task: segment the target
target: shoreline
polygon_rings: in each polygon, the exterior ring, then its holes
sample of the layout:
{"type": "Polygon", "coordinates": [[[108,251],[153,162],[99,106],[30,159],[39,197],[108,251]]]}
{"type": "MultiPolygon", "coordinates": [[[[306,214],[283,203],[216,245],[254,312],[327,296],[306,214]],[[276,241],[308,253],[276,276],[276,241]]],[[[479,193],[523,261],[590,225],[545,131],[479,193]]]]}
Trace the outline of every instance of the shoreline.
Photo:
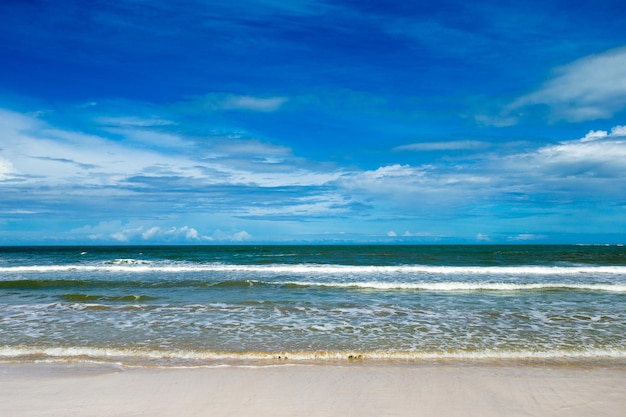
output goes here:
{"type": "Polygon", "coordinates": [[[513,357],[509,356],[499,357],[494,356],[476,357],[447,356],[401,357],[375,357],[359,354],[349,354],[326,356],[306,356],[300,357],[296,354],[287,354],[281,353],[255,356],[220,356],[200,359],[161,357],[135,357],[79,355],[69,356],[23,355],[12,357],[0,357],[0,369],[5,366],[86,366],[117,367],[121,369],[183,369],[253,366],[257,367],[290,365],[297,366],[386,366],[412,367],[433,366],[481,366],[490,367],[494,366],[531,367],[535,366],[597,368],[609,367],[626,369],[626,356],[576,356],[572,357],[554,356],[527,356],[513,357]]]}
{"type": "Polygon", "coordinates": [[[605,363],[611,365],[626,364],[626,351],[613,349],[556,349],[551,351],[490,349],[479,351],[411,351],[353,350],[318,351],[223,351],[184,349],[135,348],[131,347],[122,348],[112,347],[108,348],[80,346],[52,347],[6,346],[0,349],[0,364],[23,363],[86,363],[117,364],[121,366],[148,367],[199,367],[219,365],[230,365],[253,364],[266,365],[286,362],[294,364],[342,364],[346,362],[364,363],[401,364],[439,363],[444,364],[466,363],[557,364],[580,364],[601,365],[605,363]]]}
{"type": "Polygon", "coordinates": [[[312,364],[283,362],[263,365],[217,365],[210,367],[182,368],[155,368],[83,363],[0,363],[0,400],[4,415],[13,417],[78,416],[224,416],[230,415],[281,416],[311,415],[320,416],[512,416],[520,415],[547,416],[622,416],[626,405],[626,363],[622,360],[594,364],[587,361],[575,361],[568,364],[464,360],[413,363],[370,361],[350,361],[312,364]]]}

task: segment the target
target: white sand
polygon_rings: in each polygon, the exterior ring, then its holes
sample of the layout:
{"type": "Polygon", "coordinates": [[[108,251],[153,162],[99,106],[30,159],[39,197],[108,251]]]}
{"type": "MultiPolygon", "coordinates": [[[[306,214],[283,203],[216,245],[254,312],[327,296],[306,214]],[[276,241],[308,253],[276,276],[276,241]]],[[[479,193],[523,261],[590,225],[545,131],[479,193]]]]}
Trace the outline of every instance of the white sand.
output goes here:
{"type": "Polygon", "coordinates": [[[145,416],[157,417],[218,416],[431,416],[435,417],[472,416],[609,416],[626,417],[626,367],[585,367],[470,364],[433,364],[419,365],[346,363],[341,365],[234,367],[186,369],[120,369],[82,365],[50,365],[34,364],[0,365],[0,417],[34,416],[38,417],[145,416]]]}

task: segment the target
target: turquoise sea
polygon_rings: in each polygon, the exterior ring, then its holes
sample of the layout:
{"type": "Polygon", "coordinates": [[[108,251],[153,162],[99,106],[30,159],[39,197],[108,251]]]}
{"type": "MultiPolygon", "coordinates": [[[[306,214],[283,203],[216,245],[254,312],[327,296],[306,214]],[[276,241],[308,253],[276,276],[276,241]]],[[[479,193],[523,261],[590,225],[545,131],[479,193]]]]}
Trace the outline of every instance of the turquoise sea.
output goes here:
{"type": "Polygon", "coordinates": [[[626,250],[623,246],[431,245],[391,246],[370,245],[322,246],[290,246],[54,247],[0,247],[0,362],[63,361],[107,362],[143,366],[199,366],[246,361],[325,361],[351,358],[410,361],[441,359],[626,360],[626,250]]]}

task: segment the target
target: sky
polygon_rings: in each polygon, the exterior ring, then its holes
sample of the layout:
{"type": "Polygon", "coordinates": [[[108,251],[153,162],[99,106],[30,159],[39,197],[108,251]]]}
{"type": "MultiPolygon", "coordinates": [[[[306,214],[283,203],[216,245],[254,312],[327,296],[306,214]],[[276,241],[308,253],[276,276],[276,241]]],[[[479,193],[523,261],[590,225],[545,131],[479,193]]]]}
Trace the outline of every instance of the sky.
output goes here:
{"type": "Polygon", "coordinates": [[[0,245],[351,243],[526,243],[618,244],[626,242],[626,6],[623,1],[531,0],[525,2],[440,0],[436,1],[296,0],[126,0],[112,1],[4,0],[0,4],[0,245]]]}

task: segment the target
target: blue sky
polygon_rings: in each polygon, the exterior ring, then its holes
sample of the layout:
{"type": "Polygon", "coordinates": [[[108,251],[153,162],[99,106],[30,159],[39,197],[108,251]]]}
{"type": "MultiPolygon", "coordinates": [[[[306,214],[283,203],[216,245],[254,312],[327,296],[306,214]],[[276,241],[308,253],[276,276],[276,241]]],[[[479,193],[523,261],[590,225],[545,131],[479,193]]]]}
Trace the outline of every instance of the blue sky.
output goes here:
{"type": "Polygon", "coordinates": [[[387,1],[241,0],[218,2],[197,0],[45,1],[2,1],[0,10],[0,244],[92,244],[376,242],[391,243],[624,243],[626,236],[626,8],[621,1],[387,1]]]}

